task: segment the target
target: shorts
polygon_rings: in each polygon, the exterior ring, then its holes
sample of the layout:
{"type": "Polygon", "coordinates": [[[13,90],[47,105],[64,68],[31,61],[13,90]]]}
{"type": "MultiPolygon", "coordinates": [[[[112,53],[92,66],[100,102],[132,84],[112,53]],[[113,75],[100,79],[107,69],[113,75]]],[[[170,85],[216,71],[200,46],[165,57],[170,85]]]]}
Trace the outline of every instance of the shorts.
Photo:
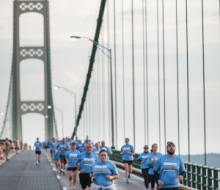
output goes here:
{"type": "Polygon", "coordinates": [[[123,163],[127,163],[128,165],[132,165],[133,164],[133,160],[123,160],[123,163]]]}
{"type": "Polygon", "coordinates": [[[86,189],[87,186],[90,187],[92,182],[91,181],[90,174],[88,173],[80,173],[79,176],[80,181],[79,179],[82,189],[86,189]]]}
{"type": "Polygon", "coordinates": [[[113,184],[109,186],[106,186],[98,185],[94,183],[91,184],[91,189],[93,190],[95,190],[98,189],[96,190],[101,189],[106,189],[113,190],[117,190],[117,187],[113,181],[113,184]]]}
{"type": "Polygon", "coordinates": [[[60,160],[62,164],[63,162],[65,166],[67,162],[65,156],[64,155],[60,155],[60,160]]]}
{"type": "Polygon", "coordinates": [[[68,170],[66,171],[76,171],[78,169],[75,167],[71,167],[66,169],[68,170]]]}
{"type": "Polygon", "coordinates": [[[60,157],[54,156],[53,160],[55,161],[59,161],[60,159],[60,157]]]}
{"type": "Polygon", "coordinates": [[[158,188],[161,190],[179,190],[179,187],[174,187],[172,188],[158,188]]]}
{"type": "Polygon", "coordinates": [[[41,155],[41,151],[35,151],[35,154],[41,155]]]}

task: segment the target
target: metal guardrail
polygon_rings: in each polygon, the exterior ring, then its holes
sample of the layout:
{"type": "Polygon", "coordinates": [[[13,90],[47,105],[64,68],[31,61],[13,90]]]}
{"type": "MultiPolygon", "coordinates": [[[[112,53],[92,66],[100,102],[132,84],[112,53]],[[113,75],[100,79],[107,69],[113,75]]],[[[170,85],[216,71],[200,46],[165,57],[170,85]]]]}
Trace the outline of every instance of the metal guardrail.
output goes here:
{"type": "MultiPolygon", "coordinates": [[[[194,189],[205,190],[220,190],[220,168],[209,167],[209,166],[197,164],[189,162],[184,162],[185,166],[187,171],[183,181],[182,184],[186,186],[190,187],[194,189]]],[[[113,150],[113,155],[110,156],[110,159],[114,161],[122,163],[122,157],[121,159],[120,151],[116,150],[113,150]]],[[[133,167],[139,169],[140,169],[140,164],[138,160],[139,154],[135,154],[134,157],[133,167]]],[[[184,188],[187,189],[187,188],[188,187],[184,188]]]]}

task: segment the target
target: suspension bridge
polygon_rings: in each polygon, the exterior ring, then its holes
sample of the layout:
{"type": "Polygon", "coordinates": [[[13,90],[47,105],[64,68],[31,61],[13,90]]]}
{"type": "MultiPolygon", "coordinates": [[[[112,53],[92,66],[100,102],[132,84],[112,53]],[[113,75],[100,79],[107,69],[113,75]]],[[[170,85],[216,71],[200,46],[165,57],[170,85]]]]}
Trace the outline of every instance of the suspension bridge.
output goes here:
{"type": "MultiPolygon", "coordinates": [[[[124,143],[124,138],[129,137],[137,153],[141,153],[145,144],[150,146],[156,142],[162,154],[166,154],[166,143],[171,140],[176,143],[176,154],[184,157],[187,172],[181,188],[186,189],[216,190],[220,188],[220,166],[215,166],[211,157],[211,153],[220,153],[220,149],[216,145],[220,143],[218,136],[220,121],[219,115],[220,111],[220,79],[219,74],[220,66],[219,62],[220,58],[220,4],[219,0],[171,1],[157,0],[152,2],[148,0],[97,0],[86,5],[81,2],[75,1],[68,10],[68,5],[58,7],[59,3],[46,0],[13,0],[13,29],[11,67],[8,85],[4,81],[1,85],[7,86],[7,98],[1,100],[5,110],[1,112],[0,131],[0,139],[6,138],[24,140],[34,128],[24,126],[24,118],[29,115],[35,115],[43,121],[42,129],[45,141],[55,136],[58,140],[68,135],[73,139],[77,136],[83,139],[87,134],[92,139],[99,141],[104,140],[113,150],[113,154],[110,158],[120,167],[121,162],[119,150],[124,143]],[[78,76],[68,80],[81,79],[66,87],[67,80],[62,82],[63,75],[53,73],[56,69],[53,63],[57,61],[59,53],[63,47],[62,43],[53,42],[53,14],[60,25],[59,18],[64,13],[54,14],[54,9],[67,11],[66,17],[74,11],[74,18],[68,18],[68,25],[76,25],[66,38],[76,42],[71,42],[71,60],[74,65],[74,70],[71,65],[65,66],[66,60],[60,60],[59,70],[62,70],[61,65],[78,76]],[[69,122],[73,122],[70,132],[65,132],[66,128],[63,123],[63,110],[56,107],[59,100],[63,105],[65,101],[72,110],[69,122]],[[38,69],[38,65],[41,65],[41,88],[37,90],[43,93],[41,97],[35,97],[36,91],[32,87],[34,80],[29,81],[23,76],[30,74],[29,79],[34,78],[33,71],[38,69]],[[41,38],[34,36],[40,44],[33,43],[27,36],[24,30],[37,30],[38,18],[41,24],[41,38]],[[56,98],[54,88],[67,91],[75,99],[72,105],[64,98],[56,98]],[[22,19],[30,20],[32,15],[36,15],[36,23],[25,25],[22,19]],[[58,125],[59,121],[57,111],[62,114],[62,123],[58,125]],[[57,77],[60,81],[60,86],[53,85],[57,77]],[[30,83],[30,88],[25,88],[24,82],[30,83]],[[32,62],[36,63],[37,67],[31,68],[32,62]],[[92,24],[87,23],[88,20],[94,23],[93,27],[89,28],[92,24]],[[31,94],[27,99],[24,94],[31,94]],[[84,9],[89,13],[79,11],[84,9]],[[200,160],[194,155],[200,155],[200,160]],[[24,65],[26,70],[22,72],[24,65]],[[55,54],[56,59],[52,59],[55,54]]],[[[31,163],[27,162],[24,176],[19,176],[21,181],[26,174],[41,175],[47,170],[49,176],[53,176],[52,168],[40,168],[38,172],[31,174],[31,163]]],[[[22,153],[12,158],[23,164],[21,156],[27,157],[28,153],[22,153]]],[[[133,167],[138,170],[140,166],[136,154],[133,167]]],[[[21,171],[23,167],[17,166],[16,171],[21,171]]],[[[139,182],[137,182],[137,188],[141,188],[139,182]]],[[[37,178],[41,184],[43,179],[37,178]]],[[[68,59],[65,53],[63,59],[68,59]]],[[[33,125],[38,122],[35,118],[33,125]]],[[[28,36],[33,35],[29,31],[28,36]]],[[[48,162],[45,157],[44,163],[48,162]]],[[[57,183],[55,178],[53,183],[57,183]]],[[[12,183],[10,188],[14,188],[12,183]]]]}

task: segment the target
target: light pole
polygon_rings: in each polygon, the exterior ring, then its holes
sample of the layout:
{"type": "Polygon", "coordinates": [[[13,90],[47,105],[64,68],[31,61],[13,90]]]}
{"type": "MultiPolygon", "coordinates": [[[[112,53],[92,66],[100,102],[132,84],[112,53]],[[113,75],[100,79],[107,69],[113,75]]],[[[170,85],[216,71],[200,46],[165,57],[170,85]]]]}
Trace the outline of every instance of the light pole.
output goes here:
{"type": "Polygon", "coordinates": [[[111,49],[107,48],[106,47],[91,39],[87,37],[74,36],[70,36],[71,40],[82,39],[80,38],[86,39],[90,41],[94,44],[100,49],[102,53],[106,55],[110,60],[110,82],[111,104],[111,116],[112,132],[112,149],[115,149],[114,142],[114,115],[113,98],[113,84],[112,79],[113,81],[112,72],[112,54],[111,49]],[[104,52],[103,49],[107,50],[109,53],[109,55],[104,52]]]}
{"type": "Polygon", "coordinates": [[[64,87],[60,86],[55,86],[54,89],[56,90],[60,89],[64,89],[66,91],[73,97],[74,97],[75,105],[75,125],[76,123],[76,111],[77,113],[76,108],[76,93],[75,93],[68,89],[64,87]]]}
{"type": "MultiPolygon", "coordinates": [[[[64,138],[64,125],[63,114],[63,110],[60,109],[54,106],[55,109],[61,113],[62,123],[62,138],[64,138]]],[[[50,105],[48,105],[48,109],[51,109],[53,107],[50,105]]],[[[45,116],[46,119],[48,116],[45,116]]]]}

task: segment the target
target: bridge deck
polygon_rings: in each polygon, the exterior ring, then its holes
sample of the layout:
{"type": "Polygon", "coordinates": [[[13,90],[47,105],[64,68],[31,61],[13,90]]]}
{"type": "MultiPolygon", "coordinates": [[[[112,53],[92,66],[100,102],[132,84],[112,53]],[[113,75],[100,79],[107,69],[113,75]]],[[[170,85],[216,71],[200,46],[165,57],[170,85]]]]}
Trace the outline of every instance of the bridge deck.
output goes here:
{"type": "MultiPolygon", "coordinates": [[[[4,163],[0,168],[0,189],[3,190],[45,190],[65,190],[70,189],[68,184],[69,184],[67,173],[66,171],[66,175],[55,174],[55,170],[55,166],[53,162],[50,162],[50,158],[49,151],[47,152],[42,151],[41,157],[41,161],[39,165],[35,165],[35,156],[34,151],[23,151],[10,159],[10,161],[4,163]]],[[[132,175],[129,184],[125,183],[124,171],[119,169],[119,173],[120,177],[116,182],[118,189],[123,190],[132,190],[136,189],[143,190],[145,189],[143,179],[132,175]]],[[[77,179],[76,189],[82,189],[77,179]]]]}
{"type": "Polygon", "coordinates": [[[41,161],[40,165],[36,166],[35,161],[35,156],[34,151],[22,151],[22,152],[15,156],[10,159],[10,161],[4,163],[0,168],[0,189],[3,190],[58,190],[62,190],[62,189],[57,178],[52,169],[51,166],[46,157],[44,153],[41,156],[41,161]]]}

